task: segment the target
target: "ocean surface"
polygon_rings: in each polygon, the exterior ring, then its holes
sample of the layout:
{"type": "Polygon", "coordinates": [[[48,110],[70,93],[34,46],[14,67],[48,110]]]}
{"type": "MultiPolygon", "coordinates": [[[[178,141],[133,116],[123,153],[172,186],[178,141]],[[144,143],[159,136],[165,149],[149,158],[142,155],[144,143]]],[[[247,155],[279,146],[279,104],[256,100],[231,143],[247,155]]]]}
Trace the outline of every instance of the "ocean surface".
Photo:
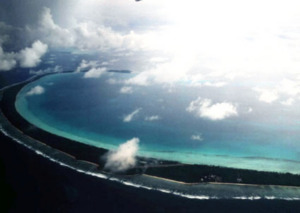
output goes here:
{"type": "Polygon", "coordinates": [[[39,152],[34,152],[26,147],[12,141],[14,137],[0,134],[1,143],[2,149],[0,151],[0,172],[5,172],[6,179],[4,184],[0,179],[0,185],[4,186],[0,193],[3,197],[3,204],[0,208],[5,212],[110,212],[199,212],[199,210],[208,212],[299,212],[300,207],[299,196],[299,189],[286,187],[251,187],[215,185],[200,185],[195,187],[183,186],[173,183],[161,181],[149,178],[145,180],[141,177],[137,177],[137,180],[129,180],[118,183],[117,178],[108,179],[90,174],[86,174],[66,167],[61,164],[48,159],[39,152]]]}
{"type": "Polygon", "coordinates": [[[7,206],[12,206],[12,212],[18,212],[23,210],[42,212],[66,212],[101,211],[124,212],[140,211],[151,212],[193,212],[201,210],[215,212],[226,211],[235,212],[239,211],[248,212],[266,212],[266,210],[273,212],[299,212],[299,187],[242,185],[228,184],[205,184],[187,185],[154,178],[143,175],[136,176],[108,175],[96,169],[92,169],[81,164],[72,158],[66,158],[65,154],[60,154],[49,146],[41,144],[21,133],[0,113],[0,139],[2,147],[0,157],[0,167],[3,159],[6,170],[6,180],[9,184],[2,193],[6,196],[13,205],[8,203],[7,206]]]}
{"type": "MultiPolygon", "coordinates": [[[[132,86],[121,83],[134,76],[135,74],[107,72],[99,78],[84,78],[84,73],[65,73],[46,76],[25,86],[18,94],[16,102],[17,111],[29,122],[49,132],[95,146],[110,149],[115,149],[121,144],[135,137],[140,139],[138,155],[178,161],[186,163],[191,163],[270,171],[287,172],[300,174],[300,125],[297,119],[284,112],[279,113],[275,110],[261,117],[262,113],[269,111],[261,105],[258,112],[248,113],[248,105],[240,105],[239,108],[245,110],[237,116],[218,121],[201,118],[187,111],[188,105],[199,97],[204,97],[208,94],[214,94],[214,88],[190,87],[187,81],[170,86],[156,84],[149,86],[132,86]],[[29,92],[38,86],[44,88],[41,93],[33,94],[29,92]]],[[[231,91],[239,91],[242,86],[238,85],[231,91]]]]}

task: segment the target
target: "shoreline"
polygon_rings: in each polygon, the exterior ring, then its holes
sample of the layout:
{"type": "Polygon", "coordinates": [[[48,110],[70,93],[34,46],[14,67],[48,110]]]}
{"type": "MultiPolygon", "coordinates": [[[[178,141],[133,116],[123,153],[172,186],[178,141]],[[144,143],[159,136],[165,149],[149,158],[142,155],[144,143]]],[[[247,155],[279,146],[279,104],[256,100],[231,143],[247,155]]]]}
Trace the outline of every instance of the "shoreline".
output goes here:
{"type": "Polygon", "coordinates": [[[190,183],[179,181],[174,180],[157,176],[145,174],[141,174],[144,176],[160,180],[162,180],[175,183],[186,185],[198,185],[203,184],[220,185],[225,185],[242,186],[254,186],[259,187],[263,186],[268,187],[276,187],[291,188],[300,189],[300,186],[296,186],[282,185],[275,185],[253,184],[238,183],[224,182],[202,182],[190,183]]]}
{"type": "MultiPolygon", "coordinates": [[[[91,164],[99,170],[103,172],[104,163],[101,159],[101,156],[109,150],[80,143],[69,139],[58,136],[40,129],[26,121],[23,117],[19,115],[15,108],[15,102],[16,96],[21,89],[27,84],[44,76],[39,76],[33,77],[26,81],[1,90],[2,95],[1,106],[3,113],[9,122],[19,131],[23,134],[42,144],[55,149],[62,154],[74,159],[79,162],[91,164]]],[[[243,172],[256,174],[256,173],[265,174],[270,174],[282,176],[287,176],[284,178],[289,179],[291,175],[300,179],[300,175],[285,174],[276,172],[264,172],[251,170],[228,168],[214,166],[198,165],[192,165],[184,164],[172,161],[168,161],[156,159],[160,161],[164,166],[160,168],[153,166],[145,164],[139,164],[134,168],[127,171],[125,175],[130,175],[139,174],[163,180],[187,185],[200,184],[230,184],[244,186],[271,186],[294,187],[300,187],[300,181],[287,181],[288,185],[273,184],[239,183],[232,181],[229,182],[217,181],[217,178],[222,177],[222,175],[210,175],[215,177],[214,181],[207,179],[203,181],[192,182],[196,178],[201,179],[198,177],[191,177],[193,173],[185,175],[189,177],[178,177],[165,173],[168,170],[172,171],[176,170],[179,171],[178,167],[183,167],[188,170],[192,171],[197,167],[198,170],[211,170],[215,173],[225,174],[224,170],[230,171],[243,172]],[[168,164],[173,164],[172,166],[168,167],[168,164]]],[[[141,157],[138,158],[141,161],[154,160],[141,157]]],[[[211,174],[207,173],[205,177],[211,174]]]]}

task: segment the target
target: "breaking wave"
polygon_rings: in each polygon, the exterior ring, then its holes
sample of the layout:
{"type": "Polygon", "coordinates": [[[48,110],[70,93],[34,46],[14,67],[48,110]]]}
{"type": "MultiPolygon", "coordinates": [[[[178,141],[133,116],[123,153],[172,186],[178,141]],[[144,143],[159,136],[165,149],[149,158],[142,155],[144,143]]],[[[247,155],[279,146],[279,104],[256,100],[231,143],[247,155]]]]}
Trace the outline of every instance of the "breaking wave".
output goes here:
{"type": "MultiPolygon", "coordinates": [[[[103,179],[120,183],[130,187],[140,188],[146,190],[152,190],[167,194],[171,194],[177,196],[183,197],[189,199],[205,200],[214,199],[224,199],[247,200],[259,200],[263,199],[268,200],[286,200],[291,201],[300,200],[300,198],[291,196],[292,197],[272,196],[258,196],[254,195],[246,196],[227,196],[212,196],[203,194],[189,193],[183,191],[185,190],[177,190],[179,189],[174,190],[170,188],[160,186],[162,180],[157,180],[158,184],[152,183],[148,185],[141,183],[141,177],[135,180],[135,178],[129,179],[131,180],[121,177],[113,176],[109,175],[99,172],[95,172],[82,169],[78,168],[77,167],[58,159],[51,156],[51,154],[47,154],[41,150],[37,149],[30,145],[15,137],[6,130],[3,125],[0,125],[0,131],[6,136],[10,138],[14,141],[24,146],[35,153],[47,159],[60,165],[61,166],[66,167],[81,173],[103,179]]],[[[194,186],[183,186],[187,188],[194,186]]],[[[200,183],[197,188],[201,188],[200,183]]],[[[171,184],[176,184],[175,182],[171,184]]],[[[183,185],[178,183],[177,183],[179,185],[183,185]]],[[[295,190],[300,190],[299,188],[295,190]]],[[[146,182],[150,180],[146,180],[146,182]]]]}

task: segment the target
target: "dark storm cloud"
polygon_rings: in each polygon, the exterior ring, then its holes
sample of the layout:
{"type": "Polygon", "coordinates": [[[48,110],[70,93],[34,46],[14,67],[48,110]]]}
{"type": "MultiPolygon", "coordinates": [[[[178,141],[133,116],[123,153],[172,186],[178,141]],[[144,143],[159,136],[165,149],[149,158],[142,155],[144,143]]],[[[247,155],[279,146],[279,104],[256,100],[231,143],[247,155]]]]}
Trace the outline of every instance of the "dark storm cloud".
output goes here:
{"type": "Polygon", "coordinates": [[[23,27],[26,25],[31,24],[35,22],[39,19],[40,12],[43,7],[47,7],[54,11],[55,11],[55,15],[61,14],[61,12],[72,5],[76,1],[64,0],[65,1],[57,0],[53,0],[49,1],[43,0],[8,0],[10,1],[4,0],[0,0],[0,20],[5,23],[17,27],[23,27]]]}

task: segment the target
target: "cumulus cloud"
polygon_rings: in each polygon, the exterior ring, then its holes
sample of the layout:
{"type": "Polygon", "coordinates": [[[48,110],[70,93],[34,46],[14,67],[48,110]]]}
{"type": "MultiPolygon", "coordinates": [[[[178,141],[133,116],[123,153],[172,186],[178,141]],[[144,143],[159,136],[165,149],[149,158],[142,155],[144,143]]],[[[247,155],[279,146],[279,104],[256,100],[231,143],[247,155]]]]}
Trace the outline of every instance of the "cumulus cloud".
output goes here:
{"type": "Polygon", "coordinates": [[[221,120],[230,117],[239,115],[238,114],[237,107],[233,104],[228,102],[224,102],[213,104],[211,99],[202,99],[200,96],[199,98],[191,102],[189,106],[185,109],[189,112],[194,112],[198,117],[205,118],[212,120],[221,120]]]}
{"type": "Polygon", "coordinates": [[[266,103],[270,103],[269,104],[273,102],[279,98],[278,93],[277,91],[257,88],[254,90],[259,93],[259,100],[266,103]]]}
{"type": "Polygon", "coordinates": [[[48,44],[52,47],[75,47],[82,50],[92,49],[104,51],[113,50],[121,50],[128,49],[133,50],[142,48],[142,40],[139,35],[132,31],[128,33],[121,33],[112,29],[112,28],[105,26],[105,23],[100,24],[93,21],[73,21],[72,26],[64,27],[61,26],[54,21],[50,8],[45,7],[41,12],[40,19],[38,27],[28,27],[28,30],[32,37],[38,35],[48,44]]]}
{"type": "Polygon", "coordinates": [[[123,122],[131,122],[136,115],[140,112],[141,108],[139,108],[135,110],[131,113],[127,115],[123,118],[123,122]]]}
{"type": "Polygon", "coordinates": [[[93,68],[89,70],[90,71],[85,72],[83,77],[86,78],[98,78],[103,74],[105,73],[107,69],[105,68],[93,68]]]}
{"type": "Polygon", "coordinates": [[[119,81],[113,78],[108,79],[106,82],[109,84],[113,84],[111,85],[119,83],[119,81]]]}
{"type": "Polygon", "coordinates": [[[135,85],[144,86],[148,86],[151,82],[150,78],[151,80],[152,73],[150,72],[143,72],[125,81],[125,84],[135,85]]]}
{"type": "Polygon", "coordinates": [[[9,52],[11,53],[4,52],[2,46],[0,46],[0,70],[4,71],[8,71],[14,68],[19,64],[20,67],[29,68],[37,66],[41,61],[41,57],[47,52],[48,46],[40,41],[38,40],[33,43],[31,47],[27,47],[23,49],[16,53],[14,52],[9,52]]]}
{"type": "Polygon", "coordinates": [[[7,71],[13,69],[17,64],[16,57],[15,53],[5,53],[0,45],[0,71],[7,71]]]}
{"type": "Polygon", "coordinates": [[[153,116],[149,116],[145,117],[145,120],[148,121],[154,121],[159,120],[162,118],[160,116],[156,115],[151,115],[153,116]]]}
{"type": "Polygon", "coordinates": [[[292,79],[285,79],[287,78],[283,79],[278,83],[274,85],[276,86],[263,88],[257,87],[253,88],[254,92],[255,90],[259,95],[259,100],[270,104],[276,101],[281,99],[283,97],[287,99],[284,101],[279,102],[284,105],[292,105],[294,102],[296,97],[299,96],[300,92],[300,80],[296,78],[297,79],[290,80],[292,79]]]}
{"type": "Polygon", "coordinates": [[[97,68],[99,65],[97,61],[92,61],[82,60],[79,66],[77,67],[76,72],[79,72],[85,69],[90,68],[97,68]]]}
{"type": "Polygon", "coordinates": [[[196,134],[198,135],[193,135],[191,136],[191,140],[202,141],[204,140],[202,136],[202,134],[196,134]]]}
{"type": "MultiPolygon", "coordinates": [[[[152,1],[143,5],[142,7],[129,1],[92,1],[80,1],[67,7],[61,7],[52,15],[50,8],[44,8],[39,19],[38,26],[28,24],[28,29],[33,39],[39,39],[52,47],[75,47],[81,49],[97,49],[104,51],[115,49],[131,54],[131,51],[148,49],[152,47],[156,52],[148,57],[148,63],[141,65],[147,73],[152,72],[147,81],[144,77],[130,81],[134,83],[147,84],[152,77],[155,82],[168,82],[184,80],[203,79],[215,80],[216,84],[207,84],[211,86],[223,86],[230,78],[250,76],[255,79],[259,72],[261,80],[276,76],[298,72],[299,62],[297,57],[299,50],[299,14],[295,8],[300,5],[295,0],[290,4],[274,3],[270,9],[268,4],[257,1],[241,4],[231,0],[225,4],[219,1],[223,9],[218,11],[219,17],[209,11],[215,10],[215,3],[198,1],[188,4],[183,2],[161,1],[152,1]],[[112,7],[116,11],[117,16],[110,13],[112,7]],[[268,17],[263,11],[268,10],[268,17]],[[184,16],[177,16],[184,11],[184,16]],[[252,16],[254,10],[256,17],[252,16]],[[128,31],[129,27],[133,31],[128,31]]],[[[6,61],[5,69],[14,65],[12,61],[6,61]]],[[[17,14],[12,13],[11,18],[15,20],[12,16],[17,14]]],[[[11,14],[7,10],[6,14],[11,14]]],[[[28,13],[28,17],[33,15],[28,13]]]]}
{"type": "Polygon", "coordinates": [[[251,107],[249,107],[247,111],[248,113],[252,113],[253,112],[253,108],[251,107]]]}
{"type": "Polygon", "coordinates": [[[294,102],[295,100],[292,98],[287,98],[289,99],[280,102],[281,104],[287,106],[291,106],[294,102]]]}
{"type": "Polygon", "coordinates": [[[216,87],[222,87],[226,85],[228,83],[226,82],[207,82],[203,84],[205,85],[203,86],[216,87]]]}
{"type": "Polygon", "coordinates": [[[139,138],[132,138],[132,139],[120,145],[117,150],[113,151],[109,151],[107,155],[105,156],[106,158],[106,162],[104,168],[113,172],[121,172],[133,167],[136,165],[136,154],[139,148],[139,138]]]}
{"type": "Polygon", "coordinates": [[[45,69],[41,69],[36,71],[34,70],[30,70],[29,73],[33,75],[40,75],[48,73],[58,73],[63,71],[63,68],[61,66],[57,65],[56,66],[47,68],[45,69]]]}
{"type": "Polygon", "coordinates": [[[32,29],[29,28],[30,33],[32,34],[33,38],[35,34],[39,35],[45,42],[53,47],[70,47],[74,45],[75,38],[71,31],[69,29],[65,29],[61,27],[55,23],[52,16],[51,11],[49,8],[46,7],[42,10],[39,21],[39,26],[32,29]]]}
{"type": "Polygon", "coordinates": [[[120,93],[126,94],[130,94],[134,92],[133,91],[132,87],[125,86],[120,89],[120,93]]]}
{"type": "Polygon", "coordinates": [[[45,90],[42,86],[38,85],[34,87],[29,90],[26,94],[29,96],[36,95],[40,95],[44,93],[45,91],[45,90]]]}
{"type": "Polygon", "coordinates": [[[35,41],[30,48],[26,48],[20,51],[20,52],[18,55],[18,57],[20,61],[20,66],[26,68],[34,67],[38,65],[41,61],[41,57],[46,53],[48,48],[47,44],[45,44],[38,40],[39,41],[35,41]]]}

